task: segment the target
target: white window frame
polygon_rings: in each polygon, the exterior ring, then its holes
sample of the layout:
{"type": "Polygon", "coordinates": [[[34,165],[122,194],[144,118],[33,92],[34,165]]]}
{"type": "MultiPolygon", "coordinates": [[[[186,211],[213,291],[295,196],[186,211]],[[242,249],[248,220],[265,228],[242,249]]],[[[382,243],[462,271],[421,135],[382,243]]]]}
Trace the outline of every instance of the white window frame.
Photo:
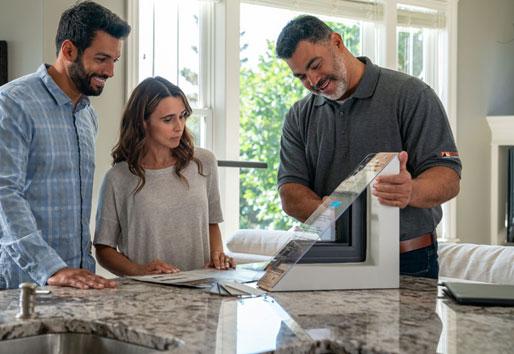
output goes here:
{"type": "MultiPolygon", "coordinates": [[[[218,159],[229,160],[239,160],[240,151],[239,144],[240,110],[239,106],[240,88],[240,52],[239,23],[240,19],[239,0],[225,0],[215,3],[214,22],[214,45],[215,49],[214,58],[214,88],[214,112],[213,137],[213,151],[218,159]]],[[[235,168],[219,168],[221,201],[224,217],[224,222],[221,226],[224,238],[234,233],[239,227],[239,196],[240,192],[239,181],[239,169],[235,168]]]]}
{"type": "MultiPolygon", "coordinates": [[[[206,119],[200,120],[201,130],[200,145],[211,150],[213,149],[213,92],[214,88],[213,83],[213,71],[214,56],[213,47],[214,37],[213,33],[214,1],[203,1],[197,0],[200,4],[199,29],[200,36],[199,41],[199,76],[198,80],[199,92],[199,99],[198,106],[192,108],[194,114],[206,119]]],[[[133,90],[139,82],[139,35],[138,31],[139,15],[139,0],[131,0],[127,2],[127,18],[129,23],[132,27],[132,32],[127,41],[127,48],[126,97],[128,98],[133,90]]]]}
{"type": "MultiPolygon", "coordinates": [[[[240,73],[239,58],[240,43],[239,38],[240,0],[197,0],[202,2],[203,15],[200,20],[201,42],[200,48],[206,48],[205,55],[201,54],[201,65],[205,70],[200,78],[200,85],[205,101],[202,108],[195,110],[195,113],[206,115],[206,146],[214,152],[218,159],[231,160],[239,160],[239,77],[240,73]]],[[[447,55],[448,67],[439,70],[438,85],[443,88],[443,101],[446,105],[451,128],[456,139],[457,119],[456,89],[457,77],[457,0],[383,0],[383,24],[376,30],[368,26],[363,26],[362,36],[363,40],[362,47],[363,53],[380,65],[397,70],[397,3],[445,10],[446,16],[446,37],[439,40],[446,40],[446,50],[438,53],[439,57],[447,55]],[[372,41],[376,34],[384,39],[372,41]]],[[[221,226],[224,236],[230,235],[239,228],[239,170],[234,168],[223,168],[219,170],[220,176],[220,192],[225,221],[221,226]]],[[[137,84],[137,55],[138,51],[137,16],[138,0],[129,0],[128,5],[128,20],[134,30],[127,40],[127,97],[137,84]]],[[[458,241],[456,230],[456,200],[443,204],[443,209],[446,216],[440,237],[443,241],[458,241]]]]}

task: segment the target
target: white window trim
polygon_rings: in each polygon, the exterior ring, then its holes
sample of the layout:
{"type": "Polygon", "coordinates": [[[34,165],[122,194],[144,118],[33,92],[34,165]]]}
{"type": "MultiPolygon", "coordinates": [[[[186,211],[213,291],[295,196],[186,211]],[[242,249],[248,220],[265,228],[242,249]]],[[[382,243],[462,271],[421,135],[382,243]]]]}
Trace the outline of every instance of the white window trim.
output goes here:
{"type": "MultiPolygon", "coordinates": [[[[447,48],[446,52],[448,56],[447,81],[448,94],[447,101],[447,111],[449,122],[456,142],[458,145],[457,136],[457,44],[457,36],[458,0],[448,0],[446,9],[447,19],[447,48]]],[[[458,242],[459,238],[457,232],[457,201],[455,198],[443,205],[443,212],[449,215],[447,222],[443,231],[443,236],[442,241],[449,242],[458,242]]]]}
{"type": "Polygon", "coordinates": [[[386,67],[392,70],[397,70],[397,0],[384,0],[384,16],[385,38],[383,50],[385,59],[386,59],[385,66],[386,67]]]}
{"type": "MultiPolygon", "coordinates": [[[[229,160],[239,160],[239,132],[240,110],[239,106],[240,88],[240,45],[239,41],[240,27],[240,5],[239,0],[226,0],[215,4],[214,23],[214,99],[213,132],[213,151],[218,159],[229,160]]],[[[224,217],[224,222],[221,227],[224,238],[234,233],[239,227],[239,196],[240,192],[239,175],[239,169],[235,168],[219,168],[221,201],[224,217]]]]}
{"type": "Polygon", "coordinates": [[[138,58],[139,50],[139,33],[138,29],[139,9],[139,0],[131,0],[127,2],[127,21],[131,27],[131,33],[126,40],[125,46],[126,48],[126,79],[125,102],[130,96],[130,95],[138,83],[139,71],[139,62],[138,58]]]}
{"type": "Polygon", "coordinates": [[[376,39],[377,35],[381,35],[379,29],[373,24],[369,22],[363,22],[361,29],[361,55],[367,56],[372,62],[377,63],[382,63],[383,59],[379,43],[376,39]]]}

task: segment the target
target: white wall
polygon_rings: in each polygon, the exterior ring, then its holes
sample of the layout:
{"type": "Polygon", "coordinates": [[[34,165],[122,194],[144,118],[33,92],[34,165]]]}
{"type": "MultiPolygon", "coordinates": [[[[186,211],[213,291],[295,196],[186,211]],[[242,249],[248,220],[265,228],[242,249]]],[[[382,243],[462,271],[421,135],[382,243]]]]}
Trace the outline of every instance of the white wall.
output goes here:
{"type": "Polygon", "coordinates": [[[43,0],[20,0],[14,1],[4,0],[0,0],[0,40],[7,40],[8,50],[8,81],[36,70],[41,63],[42,57],[42,6],[43,0]]]}
{"type": "Polygon", "coordinates": [[[457,235],[464,242],[489,243],[490,203],[490,132],[485,117],[489,115],[514,115],[514,41],[507,44],[498,43],[514,39],[514,0],[460,0],[458,6],[458,125],[457,138],[463,164],[463,170],[460,194],[458,198],[457,223],[457,235]]]}

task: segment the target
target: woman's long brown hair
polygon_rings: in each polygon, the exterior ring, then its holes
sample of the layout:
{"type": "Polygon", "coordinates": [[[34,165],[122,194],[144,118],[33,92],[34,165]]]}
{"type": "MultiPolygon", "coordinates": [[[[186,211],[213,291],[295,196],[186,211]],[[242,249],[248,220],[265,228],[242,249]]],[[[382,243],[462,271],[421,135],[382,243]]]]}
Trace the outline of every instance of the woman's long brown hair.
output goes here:
{"type": "MultiPolygon", "coordinates": [[[[135,193],[139,192],[145,184],[145,171],[142,166],[141,162],[147,151],[146,146],[146,131],[143,123],[147,121],[162,99],[169,97],[177,97],[182,100],[186,110],[186,118],[191,115],[192,110],[183,91],[177,86],[162,77],[157,76],[144,80],[135,88],[130,97],[123,114],[121,123],[119,139],[112,152],[113,161],[113,165],[126,160],[130,172],[140,178],[137,187],[136,185],[135,193]]],[[[175,170],[177,176],[187,184],[186,178],[182,175],[181,171],[188,165],[191,160],[197,164],[199,173],[203,175],[201,162],[194,155],[194,145],[192,137],[187,127],[185,127],[178,146],[170,150],[170,154],[176,159],[175,170]]]]}

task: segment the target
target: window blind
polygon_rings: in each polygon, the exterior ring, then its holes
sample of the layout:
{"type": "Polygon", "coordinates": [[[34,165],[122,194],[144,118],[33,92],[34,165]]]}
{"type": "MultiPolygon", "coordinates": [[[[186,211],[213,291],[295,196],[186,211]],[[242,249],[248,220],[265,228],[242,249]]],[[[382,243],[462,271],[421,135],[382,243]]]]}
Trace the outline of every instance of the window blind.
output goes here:
{"type": "Polygon", "coordinates": [[[446,28],[446,18],[444,10],[415,6],[411,6],[402,4],[398,4],[397,13],[397,20],[398,26],[425,28],[446,28]]]}
{"type": "MultiPolygon", "coordinates": [[[[310,14],[334,17],[338,17],[355,20],[371,22],[382,22],[384,11],[384,4],[378,0],[271,0],[242,0],[243,3],[272,7],[287,9],[310,14]]],[[[428,28],[444,28],[446,25],[446,18],[445,13],[441,9],[445,3],[444,1],[437,1],[443,5],[438,7],[438,9],[432,9],[423,7],[398,4],[397,15],[398,26],[428,28]]]]}
{"type": "Polygon", "coordinates": [[[287,9],[310,14],[344,18],[372,22],[377,22],[382,20],[383,16],[383,6],[377,0],[315,0],[317,1],[307,0],[242,0],[241,2],[258,5],[287,9]]]}

